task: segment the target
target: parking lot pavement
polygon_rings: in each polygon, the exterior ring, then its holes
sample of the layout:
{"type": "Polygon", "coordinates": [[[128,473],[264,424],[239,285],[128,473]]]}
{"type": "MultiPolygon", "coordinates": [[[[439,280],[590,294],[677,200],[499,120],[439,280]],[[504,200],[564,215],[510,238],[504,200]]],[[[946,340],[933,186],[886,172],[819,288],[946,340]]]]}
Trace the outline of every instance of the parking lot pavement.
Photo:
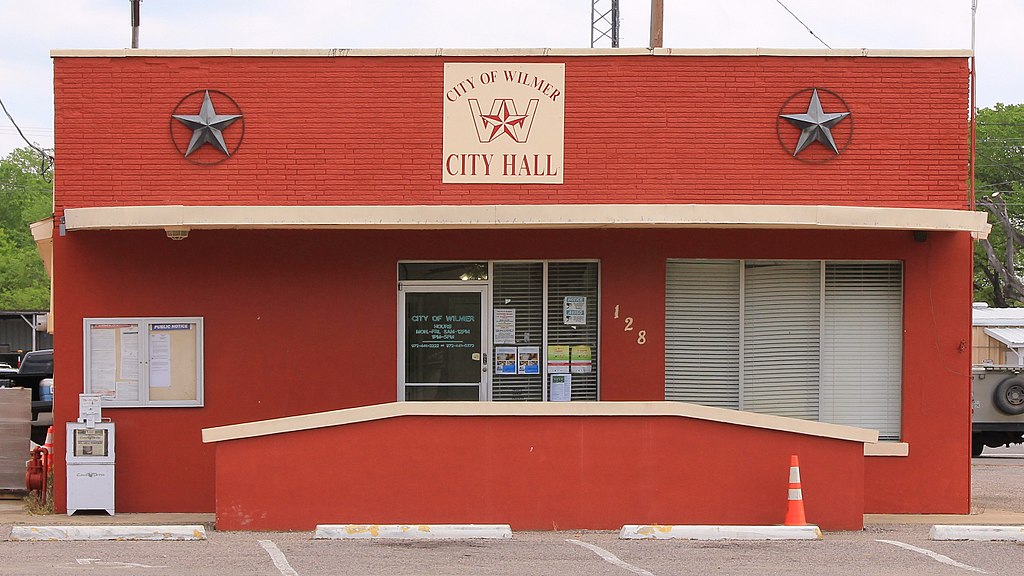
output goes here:
{"type": "MultiPolygon", "coordinates": [[[[9,542],[10,525],[113,524],[202,524],[212,529],[213,515],[140,514],[52,516],[27,516],[18,500],[0,500],[0,575],[31,574],[46,575],[129,573],[153,573],[222,576],[234,574],[300,575],[349,574],[407,576],[428,574],[574,576],[630,575],[651,576],[718,573],[738,575],[845,575],[994,574],[1017,575],[1024,573],[1024,545],[1006,542],[930,541],[931,524],[1004,523],[1024,524],[1024,447],[992,449],[972,461],[973,504],[971,516],[866,516],[866,528],[858,532],[826,532],[822,541],[752,542],[724,541],[719,542],[619,540],[616,532],[515,532],[512,540],[424,541],[356,541],[314,540],[311,532],[249,533],[208,531],[208,540],[196,542],[9,542]]],[[[809,520],[813,521],[812,503],[808,503],[809,520]]]]}

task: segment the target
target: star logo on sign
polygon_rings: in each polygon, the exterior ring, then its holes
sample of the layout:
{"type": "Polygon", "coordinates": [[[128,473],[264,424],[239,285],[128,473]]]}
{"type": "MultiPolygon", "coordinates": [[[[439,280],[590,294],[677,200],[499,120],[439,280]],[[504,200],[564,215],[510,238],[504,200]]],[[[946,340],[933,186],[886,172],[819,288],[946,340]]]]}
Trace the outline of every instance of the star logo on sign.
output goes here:
{"type": "Polygon", "coordinates": [[[514,129],[517,127],[522,127],[528,115],[511,114],[509,110],[509,100],[502,100],[499,108],[498,113],[485,115],[481,114],[480,117],[483,121],[485,126],[493,126],[489,141],[493,140],[500,133],[508,134],[513,140],[520,141],[514,129]]]}
{"type": "Polygon", "coordinates": [[[184,156],[187,157],[207,142],[227,156],[231,155],[223,137],[222,131],[241,118],[242,114],[221,115],[217,114],[207,89],[204,94],[199,114],[195,115],[172,115],[172,117],[194,131],[184,156]]]}
{"type": "Polygon", "coordinates": [[[817,89],[814,89],[806,113],[798,114],[780,114],[779,117],[784,119],[801,130],[800,136],[793,153],[794,157],[816,141],[821,143],[838,155],[839,151],[832,134],[831,129],[845,118],[850,115],[850,112],[829,113],[824,112],[819,98],[817,89]]]}

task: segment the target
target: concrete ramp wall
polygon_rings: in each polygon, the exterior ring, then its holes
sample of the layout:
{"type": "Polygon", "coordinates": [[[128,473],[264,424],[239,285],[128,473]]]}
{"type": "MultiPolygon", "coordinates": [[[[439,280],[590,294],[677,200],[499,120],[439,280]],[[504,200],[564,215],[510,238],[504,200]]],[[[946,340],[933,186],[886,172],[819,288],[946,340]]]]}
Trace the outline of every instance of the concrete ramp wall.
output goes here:
{"type": "Polygon", "coordinates": [[[826,529],[861,529],[864,500],[864,443],[878,439],[873,431],[670,402],[529,403],[420,403],[404,402],[264,421],[204,430],[204,442],[216,442],[216,511],[219,530],[309,530],[319,523],[429,524],[506,523],[518,530],[619,529],[623,524],[782,524],[786,512],[790,454],[799,454],[807,521],[826,529]]]}

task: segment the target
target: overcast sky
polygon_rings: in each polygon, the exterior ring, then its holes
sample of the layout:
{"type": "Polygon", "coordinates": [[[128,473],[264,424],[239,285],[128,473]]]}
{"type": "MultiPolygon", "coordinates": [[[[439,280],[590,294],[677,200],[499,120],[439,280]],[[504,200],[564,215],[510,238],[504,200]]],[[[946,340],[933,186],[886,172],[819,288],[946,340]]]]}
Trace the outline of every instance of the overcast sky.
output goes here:
{"type": "MultiPolygon", "coordinates": [[[[139,47],[155,49],[247,48],[589,48],[591,0],[143,0],[139,47]]],[[[46,147],[53,147],[52,78],[51,49],[127,48],[130,44],[130,0],[0,0],[0,99],[29,139],[46,147]]],[[[814,33],[833,48],[970,49],[972,0],[782,0],[814,33]]],[[[682,48],[824,48],[777,0],[665,0],[664,46],[682,48]]],[[[1024,25],[1024,0],[978,0],[976,53],[978,62],[978,105],[1024,102],[1024,44],[1019,36],[1024,25]]],[[[649,44],[649,0],[620,0],[620,47],[644,47],[649,44]]],[[[7,118],[0,115],[0,156],[24,144],[7,118]]]]}

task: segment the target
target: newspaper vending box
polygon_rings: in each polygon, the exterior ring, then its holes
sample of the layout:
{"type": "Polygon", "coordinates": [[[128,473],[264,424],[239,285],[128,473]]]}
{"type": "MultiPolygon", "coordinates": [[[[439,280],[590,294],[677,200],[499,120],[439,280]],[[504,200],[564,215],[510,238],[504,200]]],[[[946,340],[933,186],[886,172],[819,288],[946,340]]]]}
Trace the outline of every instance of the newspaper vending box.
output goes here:
{"type": "Polygon", "coordinates": [[[67,514],[71,515],[80,510],[105,510],[110,516],[114,514],[115,431],[113,422],[101,420],[99,395],[83,395],[80,400],[80,416],[78,422],[67,422],[66,427],[67,498],[67,514]]]}

